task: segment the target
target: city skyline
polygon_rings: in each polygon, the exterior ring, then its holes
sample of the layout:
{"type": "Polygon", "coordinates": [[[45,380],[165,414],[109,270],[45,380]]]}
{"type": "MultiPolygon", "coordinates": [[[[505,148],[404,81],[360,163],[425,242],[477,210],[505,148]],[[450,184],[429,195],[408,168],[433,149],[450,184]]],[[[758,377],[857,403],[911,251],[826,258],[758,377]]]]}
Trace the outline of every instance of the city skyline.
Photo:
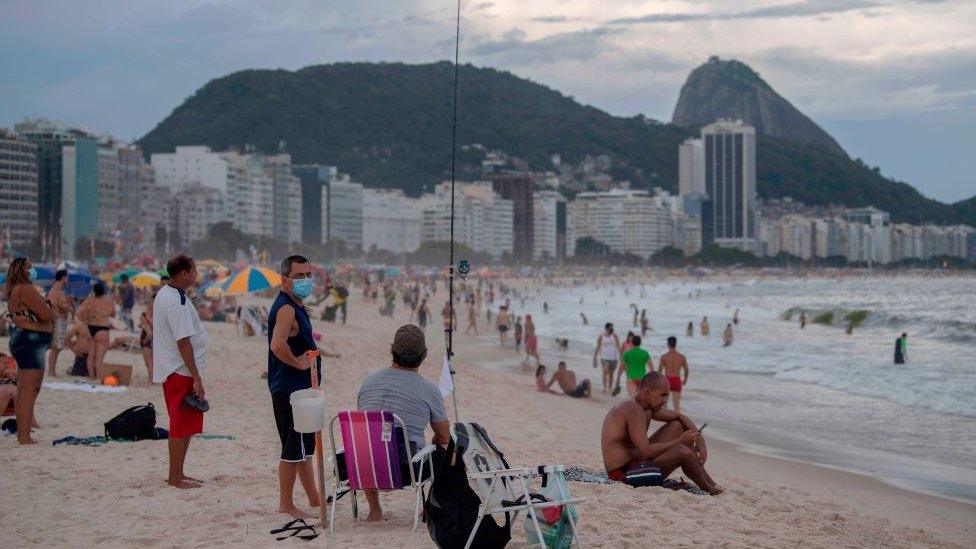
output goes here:
{"type": "MultiPolygon", "coordinates": [[[[976,19],[976,5],[963,1],[835,0],[831,1],[673,2],[620,3],[615,9],[591,2],[538,2],[527,8],[508,1],[464,3],[462,21],[461,61],[502,69],[537,81],[618,116],[642,114],[667,122],[687,72],[713,55],[742,60],[757,69],[783,95],[834,135],[851,155],[881,167],[883,174],[908,182],[927,195],[950,203],[976,194],[976,184],[963,163],[972,140],[968,129],[976,120],[976,41],[969,32],[976,19]]],[[[7,2],[0,13],[0,70],[22,76],[0,83],[0,126],[11,126],[25,116],[49,116],[130,139],[141,137],[205,82],[245,68],[297,68],[344,60],[426,62],[450,58],[453,51],[453,4],[420,0],[402,3],[358,2],[343,9],[299,2],[283,7],[263,1],[130,5],[111,0],[84,4],[7,2]]]]}

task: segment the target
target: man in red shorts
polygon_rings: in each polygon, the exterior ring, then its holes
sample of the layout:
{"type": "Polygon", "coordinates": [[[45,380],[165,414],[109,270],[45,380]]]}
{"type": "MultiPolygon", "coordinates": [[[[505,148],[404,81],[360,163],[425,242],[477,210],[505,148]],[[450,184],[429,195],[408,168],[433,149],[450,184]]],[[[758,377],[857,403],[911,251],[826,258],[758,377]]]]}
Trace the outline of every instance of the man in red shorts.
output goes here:
{"type": "Polygon", "coordinates": [[[670,392],[673,410],[680,413],[680,398],[683,385],[687,384],[689,373],[688,365],[685,356],[676,350],[677,340],[675,336],[670,336],[667,341],[668,351],[660,357],[658,372],[664,373],[667,378],[670,388],[670,392]]]}
{"type": "Polygon", "coordinates": [[[185,400],[192,394],[199,401],[206,402],[201,373],[204,365],[209,338],[201,323],[196,309],[184,292],[196,282],[197,270],[193,259],[184,255],[177,255],[166,264],[170,279],[158,292],[153,303],[153,360],[154,364],[153,381],[163,383],[163,390],[169,417],[169,472],[167,484],[182,489],[199,487],[203,481],[184,475],[183,468],[191,437],[202,432],[203,424],[203,411],[185,400]]]}
{"type": "Polygon", "coordinates": [[[674,471],[679,468],[702,489],[715,496],[725,490],[705,471],[704,465],[708,456],[705,442],[694,423],[687,416],[664,408],[670,391],[668,382],[662,374],[652,371],[643,378],[637,394],[613,406],[606,415],[601,431],[601,446],[605,468],[610,479],[636,486],[642,485],[637,474],[628,479],[628,470],[641,471],[656,468],[660,473],[660,478],[665,479],[674,471]],[[651,435],[647,435],[651,420],[665,423],[651,435]]]}

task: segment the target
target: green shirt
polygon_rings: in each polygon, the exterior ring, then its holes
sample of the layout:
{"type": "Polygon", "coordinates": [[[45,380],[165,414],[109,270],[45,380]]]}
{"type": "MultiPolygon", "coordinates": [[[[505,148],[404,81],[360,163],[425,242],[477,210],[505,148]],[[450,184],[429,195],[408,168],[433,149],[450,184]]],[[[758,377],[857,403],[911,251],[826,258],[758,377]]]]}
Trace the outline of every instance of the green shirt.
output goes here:
{"type": "Polygon", "coordinates": [[[627,351],[622,355],[622,359],[626,366],[627,379],[632,380],[641,380],[646,375],[647,371],[646,365],[650,357],[649,353],[640,347],[633,347],[627,351]]]}

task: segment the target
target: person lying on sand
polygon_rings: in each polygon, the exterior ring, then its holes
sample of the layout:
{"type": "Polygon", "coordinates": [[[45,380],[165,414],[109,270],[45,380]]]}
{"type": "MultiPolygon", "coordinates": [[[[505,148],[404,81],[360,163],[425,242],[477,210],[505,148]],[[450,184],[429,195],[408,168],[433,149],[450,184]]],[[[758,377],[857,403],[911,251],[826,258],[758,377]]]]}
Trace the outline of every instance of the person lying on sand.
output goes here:
{"type": "Polygon", "coordinates": [[[725,490],[715,482],[703,468],[707,458],[707,447],[696,426],[687,416],[665,409],[670,391],[669,383],[664,375],[652,371],[645,376],[636,395],[613,406],[607,413],[602,428],[601,445],[605,468],[610,479],[626,483],[628,469],[636,466],[651,465],[660,469],[662,478],[666,478],[678,467],[701,488],[714,496],[725,490]],[[665,423],[648,438],[647,433],[652,419],[665,423]]]}
{"type": "Polygon", "coordinates": [[[550,388],[553,384],[558,382],[560,387],[566,395],[576,398],[589,398],[591,393],[591,385],[589,380],[584,380],[577,385],[576,380],[576,375],[572,370],[568,370],[564,361],[559,361],[557,370],[545,387],[545,390],[552,392],[550,388]]]}

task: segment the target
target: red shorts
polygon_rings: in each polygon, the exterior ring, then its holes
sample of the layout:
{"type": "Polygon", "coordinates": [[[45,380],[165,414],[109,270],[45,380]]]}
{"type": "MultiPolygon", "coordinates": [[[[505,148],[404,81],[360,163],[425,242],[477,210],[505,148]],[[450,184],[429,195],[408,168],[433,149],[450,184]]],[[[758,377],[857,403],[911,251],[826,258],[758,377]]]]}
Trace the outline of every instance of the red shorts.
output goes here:
{"type": "Polygon", "coordinates": [[[681,392],[682,388],[682,382],[680,377],[674,376],[669,376],[667,377],[669,384],[671,392],[681,392]]]}
{"type": "Polygon", "coordinates": [[[169,437],[174,438],[186,438],[202,432],[203,424],[203,412],[185,403],[184,398],[193,392],[193,378],[176,373],[168,375],[163,384],[163,390],[169,417],[169,437]]]}
{"type": "Polygon", "coordinates": [[[535,351],[537,348],[537,336],[530,336],[525,339],[525,346],[528,351],[535,351]]]}

